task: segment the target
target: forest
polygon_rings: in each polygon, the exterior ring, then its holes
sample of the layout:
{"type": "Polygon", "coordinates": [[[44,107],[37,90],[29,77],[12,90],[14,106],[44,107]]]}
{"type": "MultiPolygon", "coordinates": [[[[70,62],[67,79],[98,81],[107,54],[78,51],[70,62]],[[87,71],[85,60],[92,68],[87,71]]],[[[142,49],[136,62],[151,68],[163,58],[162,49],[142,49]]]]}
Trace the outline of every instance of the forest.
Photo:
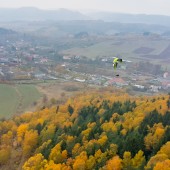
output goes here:
{"type": "Polygon", "coordinates": [[[27,170],[112,170],[166,170],[170,169],[170,94],[165,95],[147,96],[131,96],[122,90],[112,89],[100,89],[82,93],[68,99],[66,103],[59,105],[54,105],[49,107],[45,107],[35,112],[22,114],[7,120],[0,120],[0,170],[16,170],[20,169],[27,170]]]}

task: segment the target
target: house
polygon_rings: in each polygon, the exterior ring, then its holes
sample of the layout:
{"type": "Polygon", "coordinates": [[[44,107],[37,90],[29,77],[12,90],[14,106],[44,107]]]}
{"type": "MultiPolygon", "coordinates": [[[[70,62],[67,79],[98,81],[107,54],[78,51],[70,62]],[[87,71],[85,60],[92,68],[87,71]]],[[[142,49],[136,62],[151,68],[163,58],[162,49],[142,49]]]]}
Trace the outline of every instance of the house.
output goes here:
{"type": "Polygon", "coordinates": [[[66,60],[71,60],[71,56],[63,56],[63,59],[66,60]]]}
{"type": "Polygon", "coordinates": [[[47,63],[48,61],[48,59],[47,58],[43,58],[39,61],[42,63],[47,63]]]}
{"type": "Polygon", "coordinates": [[[100,61],[105,62],[109,61],[108,60],[107,58],[104,58],[100,61]]]}
{"type": "Polygon", "coordinates": [[[110,80],[109,79],[108,84],[111,85],[123,86],[127,86],[129,84],[121,78],[114,78],[110,80]]]}
{"type": "Polygon", "coordinates": [[[74,80],[75,80],[79,82],[85,82],[85,79],[74,78],[74,80]]]}
{"type": "Polygon", "coordinates": [[[149,88],[151,92],[158,92],[161,88],[161,86],[159,86],[151,85],[149,88]]]}
{"type": "Polygon", "coordinates": [[[166,72],[163,74],[163,78],[166,78],[164,79],[169,78],[170,78],[170,73],[166,72]]]}
{"type": "Polygon", "coordinates": [[[163,81],[162,83],[162,87],[165,91],[166,90],[170,88],[170,81],[163,81]]]}
{"type": "Polygon", "coordinates": [[[135,86],[133,87],[140,89],[144,89],[146,87],[142,85],[138,85],[136,84],[132,86],[135,86]]]}

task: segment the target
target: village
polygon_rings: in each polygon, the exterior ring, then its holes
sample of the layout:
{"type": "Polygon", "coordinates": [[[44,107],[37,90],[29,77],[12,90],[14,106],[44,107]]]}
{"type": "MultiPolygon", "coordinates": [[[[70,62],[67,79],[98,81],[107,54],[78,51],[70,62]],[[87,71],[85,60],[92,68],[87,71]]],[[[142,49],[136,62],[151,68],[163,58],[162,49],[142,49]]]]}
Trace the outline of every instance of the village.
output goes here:
{"type": "Polygon", "coordinates": [[[110,86],[115,86],[119,88],[126,88],[134,91],[151,93],[166,92],[170,92],[170,72],[164,70],[159,74],[156,75],[140,71],[140,70],[136,68],[136,63],[130,61],[126,61],[118,67],[117,72],[121,75],[118,77],[115,76],[114,70],[112,65],[113,57],[107,56],[100,58],[94,59],[90,59],[86,56],[69,55],[59,54],[51,47],[35,46],[23,40],[21,40],[15,43],[6,42],[5,44],[0,46],[0,82],[3,83],[35,83],[51,81],[74,81],[87,84],[88,85],[101,86],[105,87],[110,86]]]}

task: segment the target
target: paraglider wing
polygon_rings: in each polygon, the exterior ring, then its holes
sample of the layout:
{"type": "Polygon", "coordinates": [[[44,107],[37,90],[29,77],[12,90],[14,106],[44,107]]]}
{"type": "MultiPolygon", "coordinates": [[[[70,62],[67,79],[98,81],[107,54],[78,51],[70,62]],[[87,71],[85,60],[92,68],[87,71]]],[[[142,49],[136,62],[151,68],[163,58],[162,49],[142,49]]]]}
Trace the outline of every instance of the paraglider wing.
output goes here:
{"type": "Polygon", "coordinates": [[[113,66],[115,70],[117,68],[118,62],[122,62],[122,59],[116,58],[113,60],[113,66]]]}
{"type": "MultiPolygon", "coordinates": [[[[114,58],[113,63],[114,70],[116,70],[117,67],[119,62],[122,62],[123,60],[119,58],[114,58]]],[[[119,74],[115,75],[118,76],[119,76],[119,74]]]]}

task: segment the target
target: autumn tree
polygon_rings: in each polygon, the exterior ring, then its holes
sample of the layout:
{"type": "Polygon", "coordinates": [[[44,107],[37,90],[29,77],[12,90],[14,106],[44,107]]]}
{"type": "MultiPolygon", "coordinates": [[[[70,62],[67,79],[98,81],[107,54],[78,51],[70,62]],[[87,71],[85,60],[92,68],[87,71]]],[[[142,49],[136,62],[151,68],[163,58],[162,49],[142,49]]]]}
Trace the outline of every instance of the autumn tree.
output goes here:
{"type": "Polygon", "coordinates": [[[96,161],[95,159],[94,156],[90,155],[90,156],[86,163],[86,169],[88,170],[92,170],[94,167],[95,169],[96,161]]]}
{"type": "Polygon", "coordinates": [[[30,131],[26,131],[24,138],[23,145],[23,153],[25,156],[29,156],[31,153],[32,152],[33,152],[37,145],[38,139],[38,135],[37,131],[31,130],[30,131]]]}
{"type": "Polygon", "coordinates": [[[0,166],[6,163],[7,163],[8,159],[9,160],[11,153],[11,148],[9,146],[5,146],[1,148],[0,149],[0,166]]]}
{"type": "Polygon", "coordinates": [[[18,127],[17,132],[17,138],[18,144],[21,144],[22,140],[23,142],[24,136],[28,128],[28,124],[22,124],[18,127]]]}
{"type": "Polygon", "coordinates": [[[145,168],[147,170],[153,169],[155,165],[159,162],[160,162],[164,161],[168,159],[168,156],[165,154],[156,154],[155,156],[151,157],[151,158],[148,162],[145,168]]]}
{"type": "Polygon", "coordinates": [[[7,131],[9,132],[7,134],[3,134],[1,138],[0,139],[1,145],[7,145],[11,146],[12,144],[13,135],[11,131],[7,131]]]}
{"type": "Polygon", "coordinates": [[[45,170],[61,170],[62,169],[62,165],[60,164],[55,164],[53,160],[50,160],[49,163],[48,162],[45,166],[45,170]]]}
{"type": "Polygon", "coordinates": [[[146,149],[151,150],[156,148],[159,143],[160,140],[162,139],[165,132],[165,130],[162,124],[163,123],[159,123],[157,124],[153,124],[155,125],[151,128],[149,128],[149,132],[145,138],[144,138],[146,149]]]}
{"type": "Polygon", "coordinates": [[[137,154],[136,154],[132,160],[132,164],[134,168],[134,169],[139,170],[143,170],[144,168],[145,162],[146,162],[145,158],[144,153],[143,151],[139,150],[137,154]]]}
{"type": "Polygon", "coordinates": [[[133,168],[131,154],[130,152],[125,151],[123,155],[122,166],[123,166],[123,170],[132,170],[133,168]]]}
{"type": "Polygon", "coordinates": [[[80,155],[75,158],[75,161],[73,165],[73,170],[85,170],[86,168],[86,164],[87,158],[88,160],[87,153],[85,152],[81,152],[80,155]]]}
{"type": "Polygon", "coordinates": [[[115,156],[107,162],[106,167],[107,170],[121,170],[122,168],[122,160],[118,157],[120,156],[115,156]]]}
{"type": "Polygon", "coordinates": [[[22,168],[24,170],[32,169],[33,170],[40,170],[44,169],[46,164],[47,164],[47,160],[45,160],[42,154],[38,154],[34,156],[29,158],[24,164],[22,168]]]}
{"type": "Polygon", "coordinates": [[[49,154],[49,159],[54,161],[55,164],[62,163],[63,160],[61,148],[60,144],[57,144],[51,151],[50,156],[49,154]]]}
{"type": "Polygon", "coordinates": [[[170,170],[170,161],[168,158],[167,160],[160,162],[157,163],[153,169],[154,170],[170,170]]]}

